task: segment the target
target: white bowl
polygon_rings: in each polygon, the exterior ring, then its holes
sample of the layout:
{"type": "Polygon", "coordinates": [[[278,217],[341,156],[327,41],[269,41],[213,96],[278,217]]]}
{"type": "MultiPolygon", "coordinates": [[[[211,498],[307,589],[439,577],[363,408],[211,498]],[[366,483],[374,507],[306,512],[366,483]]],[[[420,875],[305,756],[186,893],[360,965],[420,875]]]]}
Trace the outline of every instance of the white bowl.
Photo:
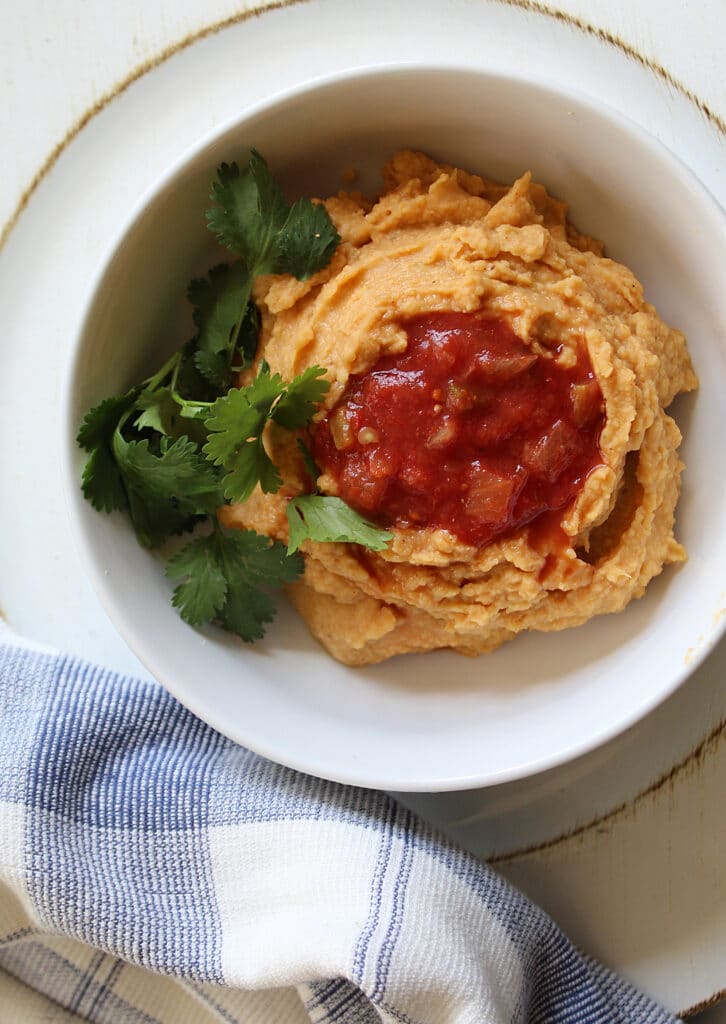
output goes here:
{"type": "Polygon", "coordinates": [[[468,70],[407,65],[351,72],[301,86],[245,112],[183,156],[133,211],[98,278],[76,345],[65,388],[66,470],[71,513],[89,574],[109,615],[134,652],[175,696],[202,718],[234,740],[284,764],[331,779],[403,791],[448,790],[496,784],[542,771],[582,754],[631,725],[671,693],[713,646],[723,624],[725,548],[724,445],[719,440],[725,361],[726,290],[722,282],[726,232],[723,212],[683,164],[646,133],[610,109],[537,81],[468,70]],[[398,147],[416,148],[484,175],[510,181],[526,169],[570,204],[573,221],[583,230],[606,241],[608,254],[634,268],[664,320],[685,330],[703,389],[677,404],[687,470],[677,514],[677,535],[689,549],[689,562],[655,579],[645,597],[622,612],[562,633],[523,635],[492,654],[471,660],[447,652],[399,657],[375,667],[351,670],[335,662],[318,647],[286,602],[264,642],[249,646],[213,627],[199,632],[184,624],[169,603],[171,588],[159,559],[138,546],[124,516],[98,514],[82,498],[79,481],[83,457],[73,441],[84,411],[103,397],[123,390],[190,336],[184,293],[187,281],[209,263],[209,237],[203,219],[210,182],[220,162],[244,158],[252,145],[262,153],[292,194],[326,195],[340,188],[340,171],[351,165],[361,168],[363,190],[375,191],[382,162],[398,147]]]}

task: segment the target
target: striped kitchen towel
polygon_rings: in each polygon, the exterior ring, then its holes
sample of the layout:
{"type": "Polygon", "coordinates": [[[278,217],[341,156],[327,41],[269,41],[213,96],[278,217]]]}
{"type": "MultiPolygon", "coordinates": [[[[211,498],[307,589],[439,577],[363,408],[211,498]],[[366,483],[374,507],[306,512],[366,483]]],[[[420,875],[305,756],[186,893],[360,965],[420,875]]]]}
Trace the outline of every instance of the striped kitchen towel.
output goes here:
{"type": "Polygon", "coordinates": [[[0,650],[0,1024],[88,1020],[113,1024],[237,1024],[302,1024],[306,1022],[432,1024],[475,1022],[667,1022],[675,1019],[619,978],[577,951],[547,916],[482,863],[437,834],[388,796],[304,776],[242,749],[203,724],[158,686],[119,675],[68,657],[21,645],[7,636],[0,650]]]}

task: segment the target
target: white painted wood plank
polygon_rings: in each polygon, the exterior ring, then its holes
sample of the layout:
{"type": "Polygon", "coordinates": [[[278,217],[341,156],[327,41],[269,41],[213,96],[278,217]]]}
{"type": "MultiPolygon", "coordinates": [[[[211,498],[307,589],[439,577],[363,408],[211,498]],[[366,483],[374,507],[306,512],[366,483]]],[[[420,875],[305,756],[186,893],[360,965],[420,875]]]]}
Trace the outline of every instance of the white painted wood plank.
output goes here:
{"type": "Polygon", "coordinates": [[[536,854],[501,864],[503,873],[549,911],[577,943],[644,987],[673,1009],[683,1009],[726,986],[726,872],[723,865],[726,846],[726,816],[723,811],[726,770],[726,739],[723,735],[698,758],[655,792],[588,832],[536,854]]]}

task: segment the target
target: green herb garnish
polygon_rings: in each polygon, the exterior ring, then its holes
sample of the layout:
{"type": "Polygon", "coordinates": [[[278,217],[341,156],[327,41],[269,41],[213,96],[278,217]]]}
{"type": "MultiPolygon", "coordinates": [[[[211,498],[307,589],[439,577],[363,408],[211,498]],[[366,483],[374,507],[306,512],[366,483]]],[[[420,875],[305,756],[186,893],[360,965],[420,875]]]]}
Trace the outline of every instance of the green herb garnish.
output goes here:
{"type": "MultiPolygon", "coordinates": [[[[259,274],[288,273],[303,281],[327,265],[340,240],[324,207],[302,198],[290,207],[262,157],[253,150],[246,168],[223,163],[211,188],[212,208],[207,211],[207,224],[217,239],[238,258],[211,268],[206,277],[192,280],[186,294],[193,308],[194,336],[154,374],[120,396],[105,399],[86,414],[78,434],[78,444],[89,453],[82,477],[83,493],[98,511],[126,511],[141,545],[155,549],[172,537],[207,521],[212,530],[194,538],[168,560],[167,575],[177,583],[171,602],[192,626],[213,621],[250,642],[262,636],[276,609],[269,591],[295,579],[305,568],[297,550],[304,539],[358,543],[380,551],[392,536],[362,518],[339,499],[313,494],[296,497],[288,504],[289,548],[249,530],[223,529],[215,514],[224,503],[245,501],[258,484],[267,494],[278,491],[283,478],[263,445],[263,432],[270,421],[291,432],[307,426],[328,389],[324,368],[314,366],[287,383],[262,361],[257,375],[247,387],[231,387],[236,374],[254,362],[259,340],[259,314],[251,296],[254,280],[259,274]]],[[[318,472],[307,448],[298,440],[313,480],[318,472]]]]}
{"type": "Polygon", "coordinates": [[[393,535],[365,519],[339,498],[315,494],[296,497],[289,502],[286,511],[289,527],[288,554],[295,553],[305,539],[323,542],[357,543],[376,551],[384,550],[393,535]]]}
{"type": "Polygon", "coordinates": [[[231,391],[214,403],[205,422],[210,435],[203,451],[207,458],[226,471],[222,482],[225,498],[235,502],[245,502],[258,483],[266,493],[276,493],[282,482],[279,472],[263,448],[262,435],[266,423],[271,420],[291,430],[306,425],[330,385],[322,378],[326,371],[319,367],[312,367],[287,385],[279,375],[271,375],[268,365],[263,362],[257,377],[249,387],[231,391]]]}
{"type": "Polygon", "coordinates": [[[178,609],[183,619],[194,626],[213,619],[248,642],[264,636],[265,627],[274,617],[275,605],[267,589],[292,581],[303,571],[302,558],[288,556],[283,545],[249,531],[225,529],[216,523],[211,535],[195,538],[167,563],[167,575],[174,580],[181,580],[174,591],[172,602],[178,609]]]}

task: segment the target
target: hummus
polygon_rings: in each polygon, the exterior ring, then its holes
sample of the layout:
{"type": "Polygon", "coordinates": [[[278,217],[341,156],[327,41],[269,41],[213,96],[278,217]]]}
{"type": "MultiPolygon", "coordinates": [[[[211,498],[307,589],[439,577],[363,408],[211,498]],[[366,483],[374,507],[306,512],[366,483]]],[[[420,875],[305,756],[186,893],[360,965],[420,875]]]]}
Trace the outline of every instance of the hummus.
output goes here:
{"type": "MultiPolygon", "coordinates": [[[[324,202],[342,240],[329,266],[305,282],[281,275],[259,279],[255,296],[263,315],[259,356],[287,380],[316,364],[327,368],[331,386],[317,419],[321,421],[346,397],[346,388],[384,360],[407,352],[406,323],[429,314],[477,314],[504,322],[530,351],[567,369],[585,356],[602,395],[602,424],[598,437],[599,455],[566,506],[544,518],[478,544],[453,529],[396,519],[388,549],[376,553],[355,545],[305,542],[305,576],[290,588],[293,602],[318,640],[339,660],[352,666],[376,662],[401,653],[449,647],[470,656],[490,651],[523,630],[559,630],[584,623],[594,615],[622,610],[667,564],[685,559],[685,551],[673,536],[674,511],[680,489],[679,429],[665,411],[675,395],[698,386],[682,333],[662,323],[631,270],[602,256],[602,244],[577,232],[567,220],[565,204],[554,199],[526,173],[508,187],[433,161],[421,153],[399,152],[384,169],[385,192],[373,204],[357,194],[341,194],[324,202]]],[[[266,440],[283,472],[284,486],[274,496],[257,491],[247,503],[221,510],[224,524],[250,528],[280,540],[287,540],[286,504],[290,497],[313,489],[294,438],[272,426],[266,440]]],[[[340,494],[339,479],[325,471],[316,482],[321,494],[340,494]]]]}

